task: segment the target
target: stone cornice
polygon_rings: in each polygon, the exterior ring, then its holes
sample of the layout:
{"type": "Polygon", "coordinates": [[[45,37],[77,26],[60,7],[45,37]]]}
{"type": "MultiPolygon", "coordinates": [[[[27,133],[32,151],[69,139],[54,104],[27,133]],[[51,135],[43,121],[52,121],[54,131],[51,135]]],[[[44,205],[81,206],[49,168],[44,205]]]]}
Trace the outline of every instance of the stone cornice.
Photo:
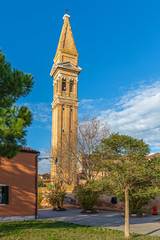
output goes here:
{"type": "Polygon", "coordinates": [[[73,105],[78,106],[79,100],[77,99],[66,98],[60,97],[56,97],[56,99],[52,102],[51,106],[52,104],[52,108],[53,108],[58,104],[64,105],[63,104],[70,106],[71,105],[73,105]]]}
{"type": "Polygon", "coordinates": [[[79,74],[81,72],[82,68],[81,68],[78,66],[77,66],[73,63],[69,61],[65,62],[59,63],[53,65],[50,75],[52,77],[54,77],[54,75],[57,69],[61,69],[68,70],[73,72],[77,72],[79,74]]]}

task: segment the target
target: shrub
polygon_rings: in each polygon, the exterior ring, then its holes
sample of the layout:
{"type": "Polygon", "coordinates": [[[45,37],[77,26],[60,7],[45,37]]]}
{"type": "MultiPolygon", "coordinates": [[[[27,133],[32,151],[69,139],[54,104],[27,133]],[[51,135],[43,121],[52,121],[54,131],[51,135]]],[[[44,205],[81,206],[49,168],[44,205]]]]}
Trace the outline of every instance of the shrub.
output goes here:
{"type": "Polygon", "coordinates": [[[46,198],[51,205],[56,207],[58,208],[62,208],[63,206],[66,195],[66,191],[62,185],[62,184],[58,182],[54,184],[54,188],[53,186],[47,194],[46,193],[46,198]]]}
{"type": "Polygon", "coordinates": [[[44,187],[45,186],[43,182],[44,181],[39,180],[38,183],[38,187],[44,187]]]}
{"type": "Polygon", "coordinates": [[[77,188],[77,194],[80,205],[82,209],[87,210],[93,210],[93,206],[98,202],[101,194],[101,190],[96,188],[95,181],[91,182],[88,182],[84,185],[79,185],[77,188]]]}
{"type": "MultiPolygon", "coordinates": [[[[144,208],[143,207],[148,204],[152,200],[150,199],[155,199],[155,197],[157,194],[157,192],[151,191],[147,191],[147,189],[142,189],[132,188],[134,189],[130,190],[129,195],[130,213],[133,214],[142,214],[144,212],[144,208]]],[[[124,194],[119,196],[121,201],[124,201],[124,194]]]]}
{"type": "Polygon", "coordinates": [[[41,206],[41,203],[43,199],[43,194],[40,192],[38,192],[38,201],[37,202],[38,206],[41,206]]]}

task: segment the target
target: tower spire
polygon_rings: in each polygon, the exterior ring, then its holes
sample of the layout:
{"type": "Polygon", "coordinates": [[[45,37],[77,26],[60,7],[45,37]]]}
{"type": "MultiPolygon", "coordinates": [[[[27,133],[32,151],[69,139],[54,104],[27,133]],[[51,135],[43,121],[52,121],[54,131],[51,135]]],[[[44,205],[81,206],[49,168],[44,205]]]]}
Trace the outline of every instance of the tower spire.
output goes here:
{"type": "Polygon", "coordinates": [[[70,16],[66,13],[63,17],[64,21],[58,45],[57,50],[51,72],[51,77],[53,77],[54,89],[54,96],[52,106],[52,160],[55,156],[58,160],[58,166],[56,162],[52,161],[51,168],[51,178],[54,179],[59,178],[63,179],[63,182],[70,185],[70,191],[73,190],[76,183],[76,160],[75,156],[77,155],[77,132],[78,110],[78,101],[77,94],[78,80],[78,76],[82,69],[78,65],[78,55],[72,32],[69,20],[70,16]],[[58,171],[58,167],[60,167],[62,171],[58,171]],[[63,177],[58,175],[62,173],[63,177]]]}
{"type": "MultiPolygon", "coordinates": [[[[59,41],[56,53],[54,60],[55,63],[64,62],[63,59],[60,58],[60,55],[64,55],[61,53],[67,53],[72,54],[76,56],[78,56],[78,55],[74,39],[70,23],[69,18],[70,20],[70,14],[69,16],[67,12],[63,17],[64,22],[63,25],[61,33],[59,40],[59,41]]],[[[77,62],[75,61],[72,62],[75,63],[77,66],[77,62]]]]}

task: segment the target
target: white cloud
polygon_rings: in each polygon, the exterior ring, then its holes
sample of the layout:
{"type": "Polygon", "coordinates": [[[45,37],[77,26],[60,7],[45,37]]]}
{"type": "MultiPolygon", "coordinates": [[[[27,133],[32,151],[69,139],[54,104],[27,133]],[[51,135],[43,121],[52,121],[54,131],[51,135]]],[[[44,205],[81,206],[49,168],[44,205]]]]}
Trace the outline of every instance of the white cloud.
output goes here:
{"type": "Polygon", "coordinates": [[[43,161],[39,161],[38,164],[38,174],[50,173],[51,171],[51,162],[47,160],[41,160],[43,161]]]}
{"type": "Polygon", "coordinates": [[[39,157],[41,159],[38,162],[38,172],[39,174],[50,173],[51,171],[51,151],[48,149],[41,149],[40,152],[41,153],[39,157]]]}
{"type": "MultiPolygon", "coordinates": [[[[93,106],[94,111],[89,111],[89,108],[87,113],[90,114],[96,113],[100,120],[104,121],[108,121],[111,125],[111,131],[118,132],[122,134],[126,134],[131,135],[134,137],[144,138],[145,141],[151,145],[152,149],[156,149],[156,150],[160,149],[160,128],[154,128],[160,126],[160,82],[158,81],[154,83],[149,85],[143,85],[138,88],[140,89],[129,91],[128,93],[121,97],[121,99],[115,103],[113,109],[113,105],[109,108],[105,108],[107,107],[106,103],[108,99],[103,99],[94,101],[88,101],[89,105],[92,103],[92,108],[93,106]]],[[[84,103],[87,104],[87,101],[84,103]]]]}

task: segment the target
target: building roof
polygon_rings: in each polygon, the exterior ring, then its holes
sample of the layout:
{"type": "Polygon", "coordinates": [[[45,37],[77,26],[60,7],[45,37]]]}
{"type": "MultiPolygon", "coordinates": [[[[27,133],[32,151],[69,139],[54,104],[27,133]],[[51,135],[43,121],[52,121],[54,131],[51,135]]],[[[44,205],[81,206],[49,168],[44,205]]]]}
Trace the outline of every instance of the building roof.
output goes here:
{"type": "Polygon", "coordinates": [[[154,154],[147,156],[147,158],[160,157],[160,153],[154,153],[154,154]]]}
{"type": "Polygon", "coordinates": [[[40,152],[36,150],[32,149],[29,147],[22,147],[20,151],[23,152],[35,153],[39,154],[40,152]]]}

